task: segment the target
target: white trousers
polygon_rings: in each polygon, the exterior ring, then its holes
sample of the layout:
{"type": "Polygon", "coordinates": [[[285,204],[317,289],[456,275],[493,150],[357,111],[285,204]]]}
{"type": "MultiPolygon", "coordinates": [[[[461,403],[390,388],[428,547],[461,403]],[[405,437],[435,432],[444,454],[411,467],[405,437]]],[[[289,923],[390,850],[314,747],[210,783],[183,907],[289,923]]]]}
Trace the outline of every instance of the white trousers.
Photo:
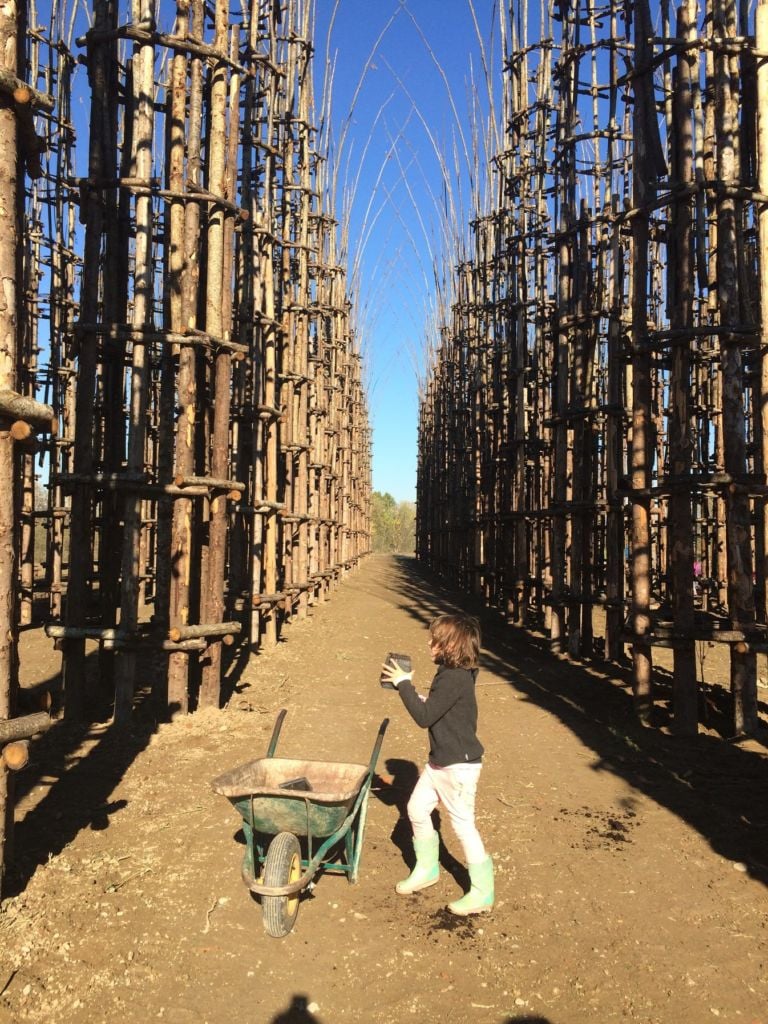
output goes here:
{"type": "Polygon", "coordinates": [[[424,767],[406,807],[416,841],[428,839],[435,832],[431,817],[432,812],[440,803],[447,814],[455,833],[463,848],[467,864],[478,864],[487,858],[485,848],[475,824],[475,804],[476,792],[482,763],[459,763],[446,767],[440,767],[428,764],[424,767]]]}

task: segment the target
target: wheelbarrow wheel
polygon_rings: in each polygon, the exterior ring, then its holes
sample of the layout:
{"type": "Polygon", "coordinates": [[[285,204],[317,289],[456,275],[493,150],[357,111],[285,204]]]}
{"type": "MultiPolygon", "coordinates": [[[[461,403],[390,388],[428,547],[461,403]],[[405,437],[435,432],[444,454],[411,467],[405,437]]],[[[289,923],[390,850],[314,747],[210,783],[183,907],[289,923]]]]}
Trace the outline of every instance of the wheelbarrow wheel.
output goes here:
{"type": "MultiPolygon", "coordinates": [[[[264,864],[263,881],[265,886],[283,886],[299,879],[302,873],[300,844],[296,836],[290,832],[282,832],[273,839],[268,849],[264,864]]],[[[299,893],[289,896],[261,896],[264,926],[268,934],[273,937],[283,937],[291,931],[297,916],[299,907],[299,893]]]]}

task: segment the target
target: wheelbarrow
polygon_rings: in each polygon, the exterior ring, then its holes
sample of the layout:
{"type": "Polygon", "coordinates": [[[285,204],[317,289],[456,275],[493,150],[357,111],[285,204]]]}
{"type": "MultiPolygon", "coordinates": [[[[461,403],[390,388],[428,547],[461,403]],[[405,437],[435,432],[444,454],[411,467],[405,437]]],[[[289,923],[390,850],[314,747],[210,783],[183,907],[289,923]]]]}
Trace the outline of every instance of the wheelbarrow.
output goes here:
{"type": "Polygon", "coordinates": [[[250,891],[260,897],[265,930],[273,937],[283,937],[291,931],[298,913],[300,893],[314,884],[314,877],[321,871],[345,873],[351,885],[358,880],[369,792],[383,739],[389,720],[384,718],[378,731],[368,766],[359,764],[290,759],[274,756],[286,711],[279,712],[265,758],[250,761],[215,778],[211,784],[214,791],[228,798],[242,817],[246,846],[242,867],[243,882],[250,891]]]}

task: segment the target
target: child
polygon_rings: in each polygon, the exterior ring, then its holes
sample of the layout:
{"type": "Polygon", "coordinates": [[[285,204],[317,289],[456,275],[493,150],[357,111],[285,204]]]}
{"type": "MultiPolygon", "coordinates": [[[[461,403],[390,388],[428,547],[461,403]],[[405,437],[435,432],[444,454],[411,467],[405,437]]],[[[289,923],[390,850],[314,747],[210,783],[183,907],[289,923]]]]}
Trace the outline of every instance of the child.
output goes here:
{"type": "Polygon", "coordinates": [[[418,694],[411,682],[413,673],[406,672],[390,660],[383,666],[382,677],[394,685],[411,716],[418,725],[429,730],[430,747],[429,758],[412,793],[407,809],[413,829],[416,864],[410,875],[395,886],[398,894],[409,895],[438,882],[439,837],[432,824],[431,814],[438,804],[442,805],[464,850],[472,887],[463,897],[449,904],[448,911],[462,916],[489,911],[494,903],[493,865],[475,825],[475,798],[483,749],[476,735],[477,709],[475,690],[480,643],[479,622],[469,615],[440,615],[429,626],[430,654],[438,669],[427,698],[418,694]]]}

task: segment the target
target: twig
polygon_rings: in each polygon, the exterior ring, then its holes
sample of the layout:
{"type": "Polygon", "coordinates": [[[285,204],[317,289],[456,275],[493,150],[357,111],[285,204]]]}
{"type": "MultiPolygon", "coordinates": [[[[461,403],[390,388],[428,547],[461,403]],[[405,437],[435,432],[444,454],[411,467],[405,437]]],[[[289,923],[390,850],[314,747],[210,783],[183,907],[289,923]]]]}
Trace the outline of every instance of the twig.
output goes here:
{"type": "Polygon", "coordinates": [[[17,973],[17,969],[13,968],[8,974],[5,981],[0,989],[0,997],[5,992],[13,980],[17,973]]]}
{"type": "Polygon", "coordinates": [[[207,934],[210,928],[210,919],[211,915],[216,908],[219,904],[219,898],[217,897],[211,906],[206,913],[206,921],[205,926],[203,930],[203,934],[207,934]]]}

